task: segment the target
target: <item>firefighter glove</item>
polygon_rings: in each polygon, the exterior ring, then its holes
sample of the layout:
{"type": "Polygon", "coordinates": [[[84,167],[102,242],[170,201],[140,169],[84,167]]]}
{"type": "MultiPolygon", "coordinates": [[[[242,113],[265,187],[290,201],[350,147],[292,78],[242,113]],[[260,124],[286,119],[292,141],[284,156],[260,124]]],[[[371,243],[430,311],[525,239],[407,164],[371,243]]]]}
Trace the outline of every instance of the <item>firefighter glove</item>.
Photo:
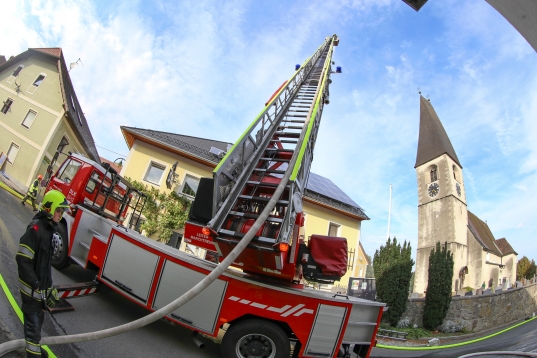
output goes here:
{"type": "Polygon", "coordinates": [[[55,288],[51,288],[48,290],[47,304],[50,308],[54,307],[56,303],[59,299],[59,295],[57,289],[55,288]]]}

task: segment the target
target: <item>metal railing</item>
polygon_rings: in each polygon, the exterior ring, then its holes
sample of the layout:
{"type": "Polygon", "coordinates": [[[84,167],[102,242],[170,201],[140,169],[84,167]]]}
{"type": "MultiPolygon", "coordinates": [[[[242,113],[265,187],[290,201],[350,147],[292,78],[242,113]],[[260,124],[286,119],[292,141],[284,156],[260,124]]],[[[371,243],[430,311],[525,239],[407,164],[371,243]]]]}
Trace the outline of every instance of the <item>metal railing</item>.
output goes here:
{"type": "MultiPolygon", "coordinates": [[[[303,83],[314,69],[318,59],[325,53],[328,57],[323,68],[324,73],[321,77],[324,84],[318,88],[315,108],[308,115],[306,122],[312,117],[320,116],[324,102],[320,101],[319,88],[324,88],[330,68],[331,55],[336,35],[327,38],[323,44],[316,51],[287,82],[265,107],[225,156],[212,173],[215,180],[215,187],[213,199],[213,218],[208,224],[213,230],[218,230],[221,226],[232,206],[236,197],[240,194],[254,167],[275,134],[281,121],[286,115],[289,108],[303,83]]],[[[296,147],[301,149],[299,154],[296,150],[294,155],[301,155],[300,173],[295,173],[295,180],[301,183],[299,187],[299,193],[303,191],[311,163],[313,143],[315,139],[319,123],[315,121],[308,125],[302,133],[296,147]],[[304,139],[308,144],[303,146],[304,139]]],[[[288,211],[283,227],[291,225],[291,218],[288,211]]],[[[289,197],[293,197],[294,192],[292,188],[289,197]]],[[[280,230],[280,237],[286,230],[280,230]]]]}

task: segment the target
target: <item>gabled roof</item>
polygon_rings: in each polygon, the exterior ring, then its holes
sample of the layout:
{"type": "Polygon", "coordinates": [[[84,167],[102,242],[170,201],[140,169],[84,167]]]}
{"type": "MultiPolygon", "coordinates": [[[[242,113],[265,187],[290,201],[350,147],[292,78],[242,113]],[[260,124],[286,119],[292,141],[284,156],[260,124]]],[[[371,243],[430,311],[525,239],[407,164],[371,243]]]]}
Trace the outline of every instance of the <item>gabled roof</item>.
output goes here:
{"type": "Polygon", "coordinates": [[[11,58],[6,62],[0,65],[0,72],[32,56],[38,56],[50,60],[55,61],[58,67],[60,86],[62,94],[63,106],[66,112],[66,116],[74,132],[90,158],[96,162],[100,163],[98,152],[93,139],[90,129],[80,104],[78,100],[68,72],[63,53],[62,48],[29,48],[28,50],[16,56],[11,58]]]}
{"type": "Polygon", "coordinates": [[[488,225],[468,210],[468,227],[471,232],[486,252],[487,251],[491,252],[498,256],[503,256],[502,252],[496,244],[496,241],[488,225]]]}
{"type": "Polygon", "coordinates": [[[418,147],[415,168],[423,164],[444,154],[446,154],[462,168],[454,149],[440,120],[430,102],[420,95],[420,125],[418,147]]]}
{"type": "Polygon", "coordinates": [[[226,152],[230,143],[201,138],[171,133],[138,128],[133,127],[121,126],[122,132],[130,150],[136,139],[149,143],[166,150],[170,150],[178,154],[188,157],[188,158],[206,165],[212,166],[214,169],[220,160],[217,155],[209,152],[212,146],[226,152]]]}
{"type": "MultiPolygon", "coordinates": [[[[213,147],[226,151],[233,143],[217,141],[208,139],[146,129],[137,128],[133,127],[121,126],[122,133],[130,150],[134,144],[135,140],[140,140],[166,150],[190,159],[213,168],[221,161],[218,155],[208,152],[213,147]]],[[[310,173],[310,179],[308,182],[305,193],[305,199],[311,202],[331,209],[360,220],[370,220],[362,208],[351,199],[338,187],[328,179],[314,173],[310,173]],[[322,190],[326,187],[331,190],[322,190]]]]}
{"type": "Polygon", "coordinates": [[[106,163],[110,165],[117,173],[120,173],[121,169],[121,167],[116,164],[116,163],[109,160],[105,158],[101,157],[100,158],[100,162],[102,163],[106,163]]]}
{"type": "Polygon", "coordinates": [[[519,255],[518,254],[518,253],[514,251],[514,250],[512,247],[505,238],[501,238],[496,240],[496,244],[498,248],[499,248],[503,255],[504,256],[511,254],[519,255]]]}

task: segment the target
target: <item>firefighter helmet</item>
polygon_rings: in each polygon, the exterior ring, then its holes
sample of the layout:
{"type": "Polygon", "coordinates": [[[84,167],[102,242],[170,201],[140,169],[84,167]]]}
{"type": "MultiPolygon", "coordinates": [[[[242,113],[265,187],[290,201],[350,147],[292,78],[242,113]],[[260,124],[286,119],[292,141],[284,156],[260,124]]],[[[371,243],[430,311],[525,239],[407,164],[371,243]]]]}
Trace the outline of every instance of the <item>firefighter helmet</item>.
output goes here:
{"type": "Polygon", "coordinates": [[[69,204],[64,195],[64,194],[57,190],[51,190],[47,192],[43,198],[41,205],[41,210],[47,211],[52,219],[53,214],[57,208],[62,208],[69,209],[69,204]]]}
{"type": "Polygon", "coordinates": [[[42,180],[43,178],[43,177],[40,173],[37,178],[38,180],[42,180]]]}

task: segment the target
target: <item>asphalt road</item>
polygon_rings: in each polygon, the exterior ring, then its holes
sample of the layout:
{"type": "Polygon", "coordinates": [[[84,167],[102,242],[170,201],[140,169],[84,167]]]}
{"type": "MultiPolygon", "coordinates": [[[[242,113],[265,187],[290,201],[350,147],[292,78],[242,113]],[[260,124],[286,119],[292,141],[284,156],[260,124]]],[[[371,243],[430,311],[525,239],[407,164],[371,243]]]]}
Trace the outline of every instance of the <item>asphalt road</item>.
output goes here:
{"type": "MultiPolygon", "coordinates": [[[[213,358],[220,357],[220,345],[209,338],[199,337],[205,345],[205,349],[199,349],[191,339],[192,331],[183,327],[174,325],[164,320],[160,320],[150,325],[121,335],[99,340],[66,345],[58,345],[50,347],[56,356],[63,358],[118,357],[158,357],[213,358]]],[[[101,294],[71,299],[70,303],[75,307],[75,311],[59,313],[52,315],[46,314],[43,336],[54,336],[90,332],[104,329],[130,322],[146,315],[147,311],[102,285],[101,294]]],[[[19,239],[34,214],[29,205],[22,206],[19,200],[4,190],[0,189],[0,272],[11,292],[19,304],[17,269],[15,259],[19,239]]],[[[495,337],[476,343],[460,347],[430,351],[408,351],[374,348],[371,357],[458,357],[465,354],[487,351],[508,351],[537,352],[537,319],[495,337]]],[[[6,298],[3,292],[0,292],[0,343],[16,338],[23,338],[23,327],[6,298]]],[[[65,284],[92,281],[97,273],[82,269],[77,265],[73,264],[62,271],[53,270],[53,279],[55,284],[65,284]]],[[[12,358],[23,357],[22,351],[9,353],[3,357],[12,358]]]]}
{"type": "MultiPolygon", "coordinates": [[[[374,348],[370,357],[425,357],[444,358],[459,357],[468,354],[480,352],[502,351],[523,352],[527,352],[537,353],[537,319],[533,320],[494,337],[475,343],[453,348],[424,351],[407,351],[386,349],[374,348]]],[[[498,355],[490,354],[482,357],[496,357],[498,355]]],[[[501,356],[504,357],[512,357],[510,356],[501,356]]]]}
{"type": "MultiPolygon", "coordinates": [[[[159,320],[143,328],[110,338],[73,344],[49,346],[56,355],[61,358],[120,357],[158,357],[213,358],[220,357],[220,345],[205,337],[199,337],[205,345],[204,349],[198,348],[191,339],[191,330],[175,325],[163,320],[159,320]]],[[[52,315],[46,314],[43,330],[43,336],[54,336],[90,332],[104,329],[130,322],[146,315],[147,311],[105,287],[100,294],[72,299],[69,302],[75,307],[75,311],[58,313],[52,315]]],[[[4,190],[0,189],[0,272],[11,292],[20,306],[18,287],[17,267],[15,260],[19,239],[33,215],[30,205],[22,206],[19,200],[4,190]]],[[[0,343],[7,339],[16,338],[23,338],[23,327],[2,291],[0,293],[0,343]]],[[[92,281],[97,273],[87,271],[73,264],[61,271],[53,270],[53,284],[65,284],[92,281]]],[[[20,357],[20,354],[12,353],[11,357],[20,357]]]]}

